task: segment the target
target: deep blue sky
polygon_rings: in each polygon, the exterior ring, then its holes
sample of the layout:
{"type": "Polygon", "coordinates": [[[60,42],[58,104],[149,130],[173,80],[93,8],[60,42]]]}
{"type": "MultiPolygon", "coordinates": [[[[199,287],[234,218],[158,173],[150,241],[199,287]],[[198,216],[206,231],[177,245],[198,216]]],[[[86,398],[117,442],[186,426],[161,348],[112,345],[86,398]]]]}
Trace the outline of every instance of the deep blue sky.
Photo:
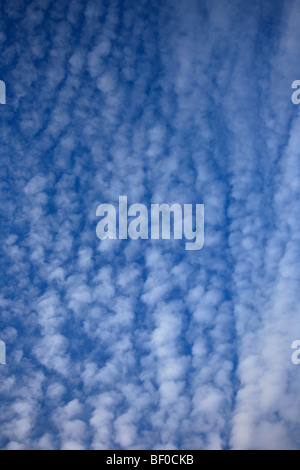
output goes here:
{"type": "Polygon", "coordinates": [[[0,154],[1,269],[0,278],[0,338],[7,344],[7,366],[0,368],[0,448],[5,449],[300,449],[300,368],[291,363],[291,343],[300,337],[300,230],[300,108],[291,103],[291,83],[300,78],[300,1],[142,0],[2,0],[0,8],[0,77],[7,85],[7,105],[0,106],[1,139],[0,154]],[[100,203],[117,203],[119,195],[127,195],[130,203],[205,203],[205,246],[200,252],[186,252],[182,241],[98,241],[96,210],[100,203]]]}

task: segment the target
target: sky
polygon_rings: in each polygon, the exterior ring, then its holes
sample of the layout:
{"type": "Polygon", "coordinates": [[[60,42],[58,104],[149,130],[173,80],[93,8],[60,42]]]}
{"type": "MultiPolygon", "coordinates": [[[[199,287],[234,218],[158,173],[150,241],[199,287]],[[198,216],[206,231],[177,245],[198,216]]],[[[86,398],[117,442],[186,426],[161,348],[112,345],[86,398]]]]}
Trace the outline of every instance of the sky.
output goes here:
{"type": "Polygon", "coordinates": [[[0,105],[0,259],[0,339],[6,343],[8,365],[0,367],[0,449],[119,450],[300,449],[300,366],[293,365],[291,344],[300,338],[300,213],[300,108],[291,102],[292,83],[300,78],[300,0],[263,0],[0,0],[0,79],[6,83],[6,105],[0,105]],[[117,205],[119,196],[127,196],[129,204],[205,204],[205,244],[201,251],[186,251],[182,240],[98,240],[96,233],[98,205],[106,203],[117,205]]]}

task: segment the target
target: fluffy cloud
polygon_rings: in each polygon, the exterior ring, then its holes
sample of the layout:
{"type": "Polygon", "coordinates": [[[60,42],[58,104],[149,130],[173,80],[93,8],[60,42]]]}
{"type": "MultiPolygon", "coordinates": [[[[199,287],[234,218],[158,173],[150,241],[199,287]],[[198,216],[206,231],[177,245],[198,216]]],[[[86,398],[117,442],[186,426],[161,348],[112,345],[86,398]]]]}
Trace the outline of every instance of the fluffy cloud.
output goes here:
{"type": "Polygon", "coordinates": [[[0,445],[3,449],[205,449],[299,448],[299,370],[291,362],[291,343],[300,337],[298,316],[299,292],[299,110],[291,104],[291,83],[300,77],[300,69],[294,55],[299,43],[299,1],[230,2],[185,0],[97,1],[4,0],[0,26],[1,78],[7,83],[7,106],[1,106],[0,191],[2,270],[0,279],[1,339],[7,342],[7,366],[0,369],[1,418],[0,445]],[[100,203],[117,203],[119,195],[128,195],[128,203],[205,203],[205,247],[199,252],[186,252],[181,241],[99,241],[96,236],[96,209],[100,203]]]}

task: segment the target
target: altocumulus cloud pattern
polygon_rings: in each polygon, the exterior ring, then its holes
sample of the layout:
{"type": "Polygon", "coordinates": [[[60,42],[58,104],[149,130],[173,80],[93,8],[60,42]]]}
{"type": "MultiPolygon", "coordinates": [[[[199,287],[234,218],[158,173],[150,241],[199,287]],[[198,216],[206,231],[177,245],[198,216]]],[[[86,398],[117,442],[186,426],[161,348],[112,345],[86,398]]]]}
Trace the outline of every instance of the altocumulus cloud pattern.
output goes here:
{"type": "Polygon", "coordinates": [[[1,382],[0,445],[2,449],[300,449],[300,368],[291,363],[291,343],[300,338],[300,250],[300,108],[291,104],[291,83],[300,78],[300,0],[237,1],[205,0],[1,0],[0,27],[1,78],[6,84],[7,104],[1,107],[1,212],[0,339],[6,343],[7,365],[0,368],[1,382]],[[205,246],[200,252],[186,252],[181,240],[98,240],[96,210],[100,203],[118,204],[119,195],[127,195],[129,203],[205,204],[205,246]]]}

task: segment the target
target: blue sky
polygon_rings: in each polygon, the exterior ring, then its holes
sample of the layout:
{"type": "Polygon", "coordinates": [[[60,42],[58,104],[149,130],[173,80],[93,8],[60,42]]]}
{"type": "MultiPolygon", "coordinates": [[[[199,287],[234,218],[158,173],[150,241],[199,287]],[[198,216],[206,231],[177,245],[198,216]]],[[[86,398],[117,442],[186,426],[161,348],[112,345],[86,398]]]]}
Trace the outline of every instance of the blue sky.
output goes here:
{"type": "Polygon", "coordinates": [[[300,368],[291,363],[291,343],[300,338],[299,302],[300,298],[300,214],[300,108],[291,103],[291,82],[300,79],[300,1],[140,0],[2,0],[0,20],[0,77],[7,85],[7,105],[0,105],[1,133],[0,160],[1,263],[0,286],[0,339],[7,344],[7,366],[0,367],[0,448],[10,449],[300,449],[300,368]],[[128,203],[156,203],[205,204],[205,247],[199,252],[186,252],[182,240],[98,241],[96,210],[100,203],[116,204],[120,195],[128,195],[128,203]]]}

